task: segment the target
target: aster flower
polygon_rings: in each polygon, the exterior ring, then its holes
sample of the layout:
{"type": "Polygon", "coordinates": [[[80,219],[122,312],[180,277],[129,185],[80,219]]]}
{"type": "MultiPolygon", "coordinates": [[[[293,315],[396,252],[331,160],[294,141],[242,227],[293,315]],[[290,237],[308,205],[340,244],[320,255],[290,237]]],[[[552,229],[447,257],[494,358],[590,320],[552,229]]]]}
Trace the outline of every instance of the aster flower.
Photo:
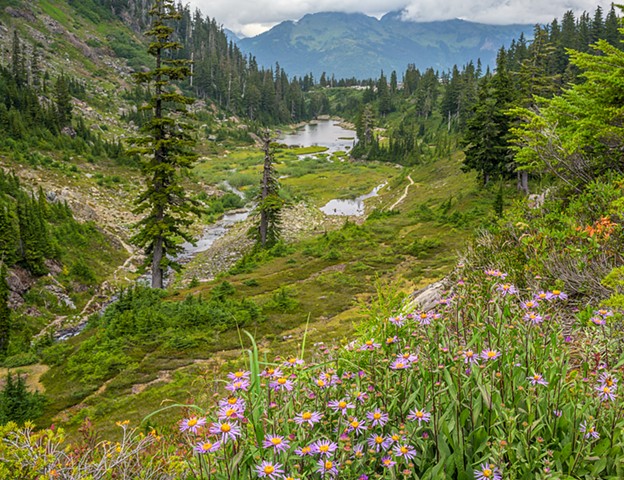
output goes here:
{"type": "Polygon", "coordinates": [[[598,397],[603,401],[614,401],[616,397],[615,391],[615,387],[610,387],[606,385],[602,385],[595,387],[595,390],[598,391],[598,397]]]}
{"type": "Polygon", "coordinates": [[[309,446],[303,446],[296,449],[295,449],[294,453],[298,456],[302,457],[306,456],[310,456],[314,453],[311,445],[307,445],[309,446]]]}
{"type": "Polygon", "coordinates": [[[587,426],[586,422],[584,422],[580,424],[579,430],[580,432],[585,434],[584,438],[588,439],[591,438],[595,439],[599,439],[600,437],[599,433],[596,431],[595,426],[587,426]]]}
{"type": "Polygon", "coordinates": [[[480,469],[474,471],[475,476],[476,480],[502,480],[502,475],[498,467],[488,463],[481,464],[480,469]]]}
{"type": "Polygon", "coordinates": [[[394,360],[390,366],[391,369],[396,370],[402,370],[407,369],[411,367],[411,363],[410,362],[405,360],[401,357],[400,357],[395,360],[394,360]]]}
{"type": "Polygon", "coordinates": [[[291,392],[294,388],[294,382],[290,379],[283,376],[273,380],[269,384],[269,388],[275,391],[284,391],[291,392]]]}
{"type": "Polygon", "coordinates": [[[403,457],[407,460],[411,460],[416,456],[416,452],[415,448],[410,445],[396,445],[393,450],[397,457],[403,457]]]}
{"type": "Polygon", "coordinates": [[[274,435],[268,434],[265,438],[263,442],[263,448],[272,448],[276,452],[281,452],[287,450],[290,446],[288,441],[282,436],[278,435],[274,435]]]}
{"type": "Polygon", "coordinates": [[[464,359],[464,363],[469,364],[478,363],[478,359],[479,357],[472,349],[468,349],[464,351],[463,355],[464,359]]]}
{"type": "Polygon", "coordinates": [[[590,321],[596,325],[601,326],[606,325],[606,319],[603,317],[597,316],[595,316],[590,318],[590,321]]]}
{"type": "Polygon", "coordinates": [[[287,367],[293,367],[303,365],[305,364],[305,361],[296,357],[290,357],[285,361],[284,360],[283,365],[287,367]]]}
{"type": "Polygon", "coordinates": [[[264,371],[260,373],[260,376],[266,378],[277,378],[282,377],[284,376],[282,372],[279,368],[280,367],[267,367],[264,371]]]}
{"type": "Polygon", "coordinates": [[[244,399],[236,397],[231,396],[227,398],[221,399],[218,403],[219,407],[233,407],[237,408],[240,412],[244,412],[246,407],[246,403],[244,399]]]}
{"type": "Polygon", "coordinates": [[[403,315],[399,315],[395,317],[391,317],[388,319],[389,323],[390,323],[398,327],[400,327],[404,325],[405,321],[405,317],[401,316],[403,315]]]}
{"type": "Polygon", "coordinates": [[[324,460],[320,458],[317,463],[318,467],[316,471],[320,473],[323,477],[327,475],[331,477],[336,476],[338,472],[337,468],[338,464],[328,459],[324,460]]]}
{"type": "Polygon", "coordinates": [[[369,396],[365,392],[359,391],[355,391],[351,396],[352,398],[360,403],[365,403],[367,399],[368,401],[369,396]]]}
{"type": "Polygon", "coordinates": [[[407,417],[408,420],[417,421],[418,421],[419,425],[419,427],[422,422],[427,423],[429,422],[432,414],[423,410],[415,409],[410,411],[407,417]]]}
{"type": "Polygon", "coordinates": [[[376,426],[383,426],[387,423],[389,419],[389,414],[382,412],[378,407],[374,410],[366,414],[367,419],[371,422],[371,426],[375,427],[376,426]]]}
{"type": "Polygon", "coordinates": [[[432,320],[432,316],[425,312],[420,312],[416,317],[417,321],[422,325],[428,325],[430,324],[432,320]]]}
{"type": "Polygon", "coordinates": [[[499,292],[504,296],[517,294],[518,292],[517,288],[512,284],[499,284],[496,289],[499,292]]]}
{"type": "Polygon", "coordinates": [[[348,432],[355,432],[356,435],[360,435],[363,431],[367,430],[367,426],[361,421],[360,421],[356,418],[352,418],[349,422],[347,429],[348,432]]]}
{"type": "Polygon", "coordinates": [[[534,300],[539,301],[537,302],[541,301],[548,300],[548,293],[544,291],[540,291],[534,295],[534,300]]]}
{"type": "Polygon", "coordinates": [[[392,443],[397,443],[403,440],[403,438],[400,434],[396,433],[392,433],[389,438],[391,439],[392,443]]]}
{"type": "Polygon", "coordinates": [[[262,461],[262,463],[256,466],[256,472],[259,477],[266,477],[272,480],[276,480],[285,473],[281,464],[268,461],[262,461]]]}
{"type": "Polygon", "coordinates": [[[372,434],[367,440],[369,447],[377,452],[385,451],[389,448],[392,443],[392,441],[389,437],[385,437],[381,435],[377,434],[372,434]]]}
{"type": "Polygon", "coordinates": [[[530,381],[532,385],[548,385],[548,382],[544,380],[543,376],[541,374],[533,373],[535,374],[526,379],[530,381]]]}
{"type": "Polygon", "coordinates": [[[414,363],[418,361],[418,356],[415,354],[409,352],[405,352],[402,354],[397,355],[397,359],[401,359],[409,363],[414,363]]]}
{"type": "Polygon", "coordinates": [[[249,380],[243,379],[240,380],[236,380],[230,383],[225,386],[225,389],[233,393],[239,391],[246,391],[250,388],[250,384],[249,380]]]}
{"type": "Polygon", "coordinates": [[[396,463],[390,456],[383,456],[381,460],[382,466],[386,468],[390,468],[397,464],[396,463]]]}
{"type": "Polygon", "coordinates": [[[202,417],[193,417],[195,416],[185,419],[183,419],[179,428],[181,432],[189,431],[194,434],[196,434],[202,426],[203,427],[206,423],[206,419],[202,417]]]}
{"type": "Polygon", "coordinates": [[[350,409],[354,409],[355,405],[351,403],[344,399],[338,401],[336,400],[335,400],[328,402],[327,406],[333,410],[336,411],[340,411],[343,415],[347,415],[347,410],[350,409]]]}
{"type": "Polygon", "coordinates": [[[606,386],[615,388],[616,386],[617,388],[617,382],[618,380],[614,376],[607,372],[602,372],[598,379],[599,383],[606,386]]]}
{"type": "Polygon", "coordinates": [[[553,290],[549,292],[547,292],[546,297],[547,300],[554,300],[558,299],[560,300],[564,300],[568,298],[568,295],[563,292],[559,290],[553,290]]]}
{"type": "Polygon", "coordinates": [[[539,305],[537,301],[535,300],[528,300],[521,303],[521,307],[528,310],[538,308],[539,305]]]}
{"type": "Polygon", "coordinates": [[[535,325],[541,324],[543,321],[543,317],[535,312],[530,311],[525,314],[524,319],[529,322],[535,325]]]}
{"type": "Polygon", "coordinates": [[[312,453],[317,454],[321,456],[331,456],[335,452],[338,447],[337,444],[329,440],[319,440],[310,445],[311,447],[312,453]]]}
{"type": "Polygon", "coordinates": [[[399,342],[398,336],[394,335],[396,336],[388,337],[386,340],[386,345],[391,345],[399,342]]]}
{"type": "Polygon", "coordinates": [[[222,421],[227,420],[237,420],[243,418],[243,413],[236,404],[234,405],[227,405],[220,408],[217,412],[217,418],[222,421]]]}
{"type": "Polygon", "coordinates": [[[314,411],[303,411],[295,416],[294,421],[296,423],[299,425],[306,423],[312,426],[320,421],[322,417],[321,413],[314,411]]]}
{"type": "Polygon", "coordinates": [[[610,310],[604,309],[600,309],[595,311],[594,310],[594,314],[598,315],[604,318],[613,316],[613,312],[610,310]]]}
{"type": "Polygon", "coordinates": [[[211,426],[209,430],[211,434],[221,436],[221,441],[224,443],[230,440],[234,440],[241,435],[241,427],[230,421],[224,421],[215,423],[211,426]]]}
{"type": "Polygon", "coordinates": [[[481,353],[481,358],[485,360],[494,360],[500,357],[501,353],[495,350],[489,349],[484,349],[481,353]]]}
{"type": "Polygon", "coordinates": [[[364,455],[364,445],[360,444],[358,444],[353,447],[352,456],[354,458],[359,459],[363,457],[364,455]]]}
{"type": "Polygon", "coordinates": [[[358,349],[361,351],[371,351],[377,349],[381,346],[379,343],[375,343],[374,339],[370,339],[370,340],[365,341],[363,345],[358,349]]]}
{"type": "Polygon", "coordinates": [[[197,443],[194,448],[194,451],[200,454],[210,453],[214,452],[220,448],[221,442],[218,441],[214,443],[206,439],[205,441],[197,443]]]}
{"type": "Polygon", "coordinates": [[[247,371],[239,370],[235,372],[231,372],[227,374],[227,378],[233,381],[241,380],[245,379],[247,380],[250,378],[251,372],[247,371]]]}

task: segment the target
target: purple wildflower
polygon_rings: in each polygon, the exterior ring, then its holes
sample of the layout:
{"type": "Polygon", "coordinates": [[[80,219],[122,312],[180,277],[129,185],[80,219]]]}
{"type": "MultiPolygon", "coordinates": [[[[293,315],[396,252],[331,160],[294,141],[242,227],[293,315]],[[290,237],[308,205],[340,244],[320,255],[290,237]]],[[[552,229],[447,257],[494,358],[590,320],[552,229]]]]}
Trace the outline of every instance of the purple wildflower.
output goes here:
{"type": "Polygon", "coordinates": [[[227,378],[233,381],[242,380],[244,379],[247,380],[250,378],[251,373],[248,371],[239,370],[235,372],[231,372],[227,374],[227,378]]]}
{"type": "Polygon", "coordinates": [[[405,321],[405,317],[401,316],[403,315],[399,315],[396,317],[390,317],[388,320],[389,322],[398,327],[400,327],[404,325],[405,321]]]}
{"type": "Polygon", "coordinates": [[[249,380],[243,379],[239,379],[241,380],[236,380],[232,382],[225,386],[225,389],[233,393],[239,391],[246,391],[250,388],[250,384],[249,380]]]}
{"type": "Polygon", "coordinates": [[[213,443],[209,440],[205,440],[205,441],[197,443],[194,448],[194,451],[200,454],[210,453],[214,452],[220,448],[221,442],[218,441],[213,443]]]}
{"type": "Polygon", "coordinates": [[[548,385],[548,382],[544,380],[543,376],[541,374],[533,373],[535,374],[527,378],[527,380],[530,380],[531,384],[535,386],[536,385],[548,385]]]}
{"type": "Polygon", "coordinates": [[[333,477],[337,475],[338,471],[337,467],[338,465],[337,463],[327,459],[328,460],[319,459],[317,463],[318,467],[317,471],[324,477],[327,475],[333,477]]]}
{"type": "Polygon", "coordinates": [[[606,385],[600,385],[596,387],[595,386],[595,390],[599,392],[598,397],[603,401],[614,401],[616,397],[615,391],[615,387],[610,387],[606,385]]]}
{"type": "Polygon", "coordinates": [[[263,442],[263,448],[272,448],[276,452],[281,452],[287,450],[290,446],[288,441],[282,436],[278,435],[274,435],[268,434],[265,438],[263,442]]]}
{"type": "Polygon", "coordinates": [[[530,311],[525,314],[524,319],[529,322],[530,322],[535,325],[541,324],[543,321],[543,317],[535,312],[530,311]]]}
{"type": "Polygon", "coordinates": [[[585,434],[584,438],[588,439],[591,438],[595,439],[599,439],[600,437],[599,433],[596,431],[595,426],[587,426],[586,422],[584,422],[580,424],[579,430],[580,432],[585,434]]]}
{"type": "Polygon", "coordinates": [[[287,367],[292,367],[299,366],[305,364],[305,361],[296,357],[291,357],[285,361],[284,360],[283,365],[287,367]]]}
{"type": "Polygon", "coordinates": [[[390,468],[397,464],[396,463],[390,456],[385,456],[381,459],[382,465],[382,466],[386,468],[390,468]]]}
{"type": "Polygon", "coordinates": [[[485,360],[494,360],[500,357],[501,353],[495,350],[489,349],[484,349],[481,353],[481,358],[485,360]]]}
{"type": "Polygon", "coordinates": [[[367,419],[370,421],[373,427],[378,426],[383,426],[387,423],[389,419],[389,415],[383,412],[378,408],[373,411],[366,414],[367,419]]]}
{"type": "Polygon", "coordinates": [[[291,392],[294,388],[294,382],[288,378],[284,377],[280,377],[274,380],[269,383],[269,387],[275,391],[284,391],[291,392]]]}
{"type": "Polygon", "coordinates": [[[282,377],[284,376],[282,372],[279,368],[267,367],[264,371],[260,373],[260,376],[266,378],[277,378],[282,377]]]}
{"type": "Polygon", "coordinates": [[[416,456],[416,452],[415,448],[410,445],[396,445],[393,450],[397,457],[403,457],[407,460],[411,460],[416,456]]]}
{"type": "Polygon", "coordinates": [[[196,434],[202,426],[203,427],[206,423],[206,419],[202,417],[192,417],[185,419],[183,419],[179,428],[181,432],[189,431],[194,434],[196,434]]]}
{"type": "Polygon", "coordinates": [[[229,440],[234,440],[241,435],[241,430],[240,426],[228,421],[214,423],[210,428],[210,433],[216,435],[220,435],[223,443],[227,442],[229,440]]]}
{"type": "Polygon", "coordinates": [[[518,292],[517,288],[512,284],[506,284],[499,284],[496,289],[499,292],[504,296],[517,294],[518,292]]]}
{"type": "Polygon", "coordinates": [[[281,464],[267,461],[263,461],[260,465],[256,466],[256,472],[259,477],[266,477],[272,480],[277,480],[284,472],[283,468],[281,464]]]}
{"type": "Polygon", "coordinates": [[[243,418],[243,413],[235,403],[234,405],[227,405],[220,408],[217,412],[217,418],[220,420],[237,420],[243,418]]]}
{"type": "Polygon", "coordinates": [[[533,309],[538,308],[539,305],[537,301],[535,300],[528,300],[521,303],[521,307],[524,309],[530,310],[533,309]]]}
{"type": "Polygon", "coordinates": [[[302,457],[306,456],[310,456],[314,453],[313,450],[312,445],[307,445],[309,446],[303,446],[296,449],[295,449],[294,453],[298,456],[302,457]]]}
{"type": "Polygon", "coordinates": [[[373,434],[366,440],[370,448],[378,452],[385,451],[389,448],[392,443],[392,441],[389,437],[385,437],[381,435],[377,434],[373,434]]]}
{"type": "Polygon", "coordinates": [[[564,300],[568,298],[568,295],[563,292],[559,290],[552,290],[546,294],[546,299],[549,300],[555,300],[559,299],[560,300],[564,300]]]}
{"type": "Polygon", "coordinates": [[[312,453],[318,454],[321,456],[331,456],[335,450],[339,447],[337,444],[329,440],[319,440],[311,444],[312,453]]]}
{"type": "Polygon", "coordinates": [[[396,370],[402,370],[410,368],[411,364],[411,363],[405,360],[400,356],[395,360],[394,360],[390,366],[391,369],[396,370]]]}
{"type": "Polygon", "coordinates": [[[358,349],[361,351],[370,351],[378,349],[381,345],[379,343],[375,343],[374,339],[370,339],[370,340],[365,341],[363,345],[358,349]]]}
{"type": "Polygon", "coordinates": [[[609,373],[607,372],[602,372],[598,379],[599,383],[606,386],[616,388],[617,386],[617,378],[616,378],[609,373]]]}
{"type": "Polygon", "coordinates": [[[499,469],[495,466],[491,464],[486,463],[482,464],[480,469],[474,471],[475,476],[476,480],[502,480],[502,475],[499,469]]]}
{"type": "Polygon", "coordinates": [[[303,411],[295,416],[294,421],[300,425],[306,423],[312,426],[317,423],[321,420],[322,416],[319,412],[303,411]]]}
{"type": "Polygon", "coordinates": [[[419,427],[422,422],[427,423],[429,422],[432,414],[423,410],[415,409],[410,411],[407,417],[408,420],[417,421],[418,421],[419,425],[419,427]]]}
{"type": "Polygon", "coordinates": [[[347,429],[348,432],[355,432],[356,435],[359,435],[364,432],[367,428],[367,426],[356,418],[352,418],[349,422],[347,429]]]}
{"type": "Polygon", "coordinates": [[[469,349],[467,349],[463,354],[464,359],[464,363],[469,364],[478,363],[478,359],[479,357],[473,350],[469,349]]]}
{"type": "Polygon", "coordinates": [[[328,407],[335,411],[340,411],[343,415],[347,415],[347,410],[350,409],[354,409],[355,405],[351,403],[350,404],[347,400],[343,399],[344,400],[338,400],[340,401],[335,400],[328,402],[328,407]]]}

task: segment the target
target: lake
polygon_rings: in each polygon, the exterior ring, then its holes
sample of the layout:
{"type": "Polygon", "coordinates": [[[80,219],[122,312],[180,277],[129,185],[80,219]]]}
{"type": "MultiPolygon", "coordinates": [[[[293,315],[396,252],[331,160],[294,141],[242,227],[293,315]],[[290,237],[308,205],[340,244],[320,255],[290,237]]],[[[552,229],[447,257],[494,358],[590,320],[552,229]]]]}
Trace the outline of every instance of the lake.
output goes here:
{"type": "Polygon", "coordinates": [[[279,137],[279,141],[284,144],[290,146],[300,146],[304,147],[315,146],[325,146],[330,150],[326,153],[331,153],[339,151],[346,151],[352,148],[356,135],[355,131],[344,128],[340,126],[338,121],[334,120],[319,120],[305,125],[293,133],[283,134],[279,137]]]}

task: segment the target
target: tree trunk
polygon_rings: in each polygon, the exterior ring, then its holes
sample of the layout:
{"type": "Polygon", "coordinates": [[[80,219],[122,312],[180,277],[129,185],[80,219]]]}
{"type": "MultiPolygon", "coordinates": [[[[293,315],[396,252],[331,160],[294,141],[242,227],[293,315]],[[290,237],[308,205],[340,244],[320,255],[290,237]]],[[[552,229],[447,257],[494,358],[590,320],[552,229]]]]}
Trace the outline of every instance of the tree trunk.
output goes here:
{"type": "Polygon", "coordinates": [[[151,288],[157,288],[161,289],[164,287],[163,282],[163,270],[161,266],[161,262],[163,258],[164,251],[163,250],[163,239],[159,237],[155,240],[154,245],[152,261],[152,265],[151,288]]]}
{"type": "MultiPolygon", "coordinates": [[[[261,199],[261,203],[265,201],[269,193],[270,169],[271,165],[270,146],[270,137],[268,133],[264,140],[264,154],[265,152],[262,184],[261,199]]],[[[260,239],[262,247],[266,246],[268,227],[268,214],[264,208],[261,210],[259,231],[260,235],[260,239]]]]}

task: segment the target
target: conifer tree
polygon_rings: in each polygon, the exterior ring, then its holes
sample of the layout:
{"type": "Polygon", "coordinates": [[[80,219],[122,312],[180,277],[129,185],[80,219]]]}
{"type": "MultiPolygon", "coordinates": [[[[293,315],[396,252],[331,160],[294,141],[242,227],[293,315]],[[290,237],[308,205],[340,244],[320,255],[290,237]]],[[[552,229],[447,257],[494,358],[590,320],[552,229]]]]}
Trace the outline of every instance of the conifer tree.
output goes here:
{"type": "Polygon", "coordinates": [[[6,279],[8,272],[4,262],[0,261],[0,355],[3,355],[6,351],[8,347],[9,337],[10,331],[11,311],[8,305],[9,295],[9,288],[6,279]]]}
{"type": "Polygon", "coordinates": [[[155,58],[155,67],[149,71],[136,74],[135,78],[138,83],[154,86],[153,94],[145,108],[152,116],[142,127],[143,137],[134,139],[135,151],[143,156],[143,169],[146,181],[145,189],[138,195],[136,213],[145,215],[138,223],[139,231],[132,239],[134,244],[145,249],[151,264],[151,284],[153,288],[163,288],[163,272],[168,265],[175,266],[169,257],[180,251],[175,239],[180,238],[192,241],[185,228],[192,223],[190,213],[199,214],[199,207],[190,200],[181,184],[179,176],[181,170],[190,168],[198,156],[192,150],[194,142],[180,116],[186,112],[186,106],[192,104],[193,100],[178,93],[175,88],[174,82],[183,80],[191,74],[188,60],[170,58],[182,45],[173,40],[174,29],[169,25],[179,19],[180,15],[176,9],[173,0],[155,0],[150,12],[153,24],[145,34],[152,39],[147,51],[155,58]]]}

